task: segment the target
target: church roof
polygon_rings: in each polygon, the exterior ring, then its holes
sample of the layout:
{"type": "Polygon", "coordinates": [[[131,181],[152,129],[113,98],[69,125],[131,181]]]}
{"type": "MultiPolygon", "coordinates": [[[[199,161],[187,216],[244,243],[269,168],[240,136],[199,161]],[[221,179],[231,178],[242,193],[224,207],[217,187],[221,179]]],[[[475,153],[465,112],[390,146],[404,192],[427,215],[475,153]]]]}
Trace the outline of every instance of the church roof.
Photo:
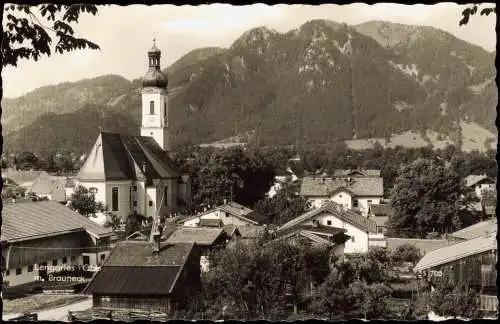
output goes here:
{"type": "Polygon", "coordinates": [[[79,173],[77,177],[80,181],[130,180],[148,181],[154,179],[175,178],[181,176],[180,172],[168,155],[156,142],[152,137],[138,136],[126,136],[114,133],[101,132],[98,137],[79,173]]]}

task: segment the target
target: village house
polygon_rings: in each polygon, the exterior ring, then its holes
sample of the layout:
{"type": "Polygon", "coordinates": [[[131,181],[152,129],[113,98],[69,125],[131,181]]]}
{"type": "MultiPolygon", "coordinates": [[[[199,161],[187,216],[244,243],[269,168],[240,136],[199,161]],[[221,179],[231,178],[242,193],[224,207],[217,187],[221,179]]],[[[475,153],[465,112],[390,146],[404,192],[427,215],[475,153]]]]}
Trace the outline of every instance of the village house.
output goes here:
{"type": "Polygon", "coordinates": [[[67,200],[66,191],[66,185],[67,179],[66,177],[62,177],[47,175],[42,175],[34,181],[32,186],[27,190],[27,194],[35,196],[39,198],[45,198],[49,200],[55,200],[53,201],[63,202],[67,200]]]}
{"type": "Polygon", "coordinates": [[[497,251],[496,229],[494,232],[480,236],[431,251],[424,255],[413,270],[429,280],[432,287],[434,278],[446,276],[458,284],[467,281],[470,287],[476,290],[480,295],[480,308],[485,311],[498,312],[498,303],[496,282],[497,276],[496,265],[498,256],[497,251]]]}
{"type": "Polygon", "coordinates": [[[391,206],[390,201],[381,201],[381,204],[369,204],[368,214],[367,217],[372,220],[377,224],[377,234],[385,234],[387,230],[388,226],[388,222],[390,218],[393,214],[393,210],[391,206]]]}
{"type": "Polygon", "coordinates": [[[317,226],[321,225],[339,228],[345,230],[345,235],[350,236],[349,240],[345,242],[345,248],[344,250],[346,254],[353,253],[362,253],[367,252],[370,244],[370,239],[371,235],[376,234],[376,223],[368,218],[357,213],[335,202],[329,201],[318,208],[313,209],[291,220],[278,228],[277,233],[282,233],[297,225],[310,225],[317,226]]]}
{"type": "Polygon", "coordinates": [[[348,230],[330,226],[326,226],[318,223],[312,224],[300,224],[292,226],[275,233],[277,234],[275,240],[281,240],[289,243],[294,244],[299,240],[305,240],[312,246],[322,246],[330,248],[332,252],[337,258],[342,259],[344,254],[345,244],[350,238],[349,236],[345,234],[348,230]]]}
{"type": "Polygon", "coordinates": [[[36,180],[41,177],[49,177],[48,173],[44,171],[23,170],[9,169],[3,169],[2,174],[3,186],[18,186],[24,188],[27,192],[31,188],[36,180]]]}
{"type": "Polygon", "coordinates": [[[266,217],[255,211],[233,201],[225,201],[223,205],[218,206],[199,214],[181,218],[177,222],[177,224],[189,227],[196,227],[203,220],[204,223],[206,219],[217,219],[222,221],[223,225],[233,224],[239,227],[244,226],[258,226],[262,222],[266,220],[266,217]]]}
{"type": "Polygon", "coordinates": [[[465,183],[467,187],[472,187],[474,190],[478,198],[482,198],[482,194],[483,190],[492,190],[492,191],[496,190],[496,184],[495,180],[491,178],[486,175],[470,175],[465,178],[465,183]]]}
{"type": "Polygon", "coordinates": [[[168,84],[167,76],[160,70],[160,62],[161,52],[154,44],[152,49],[148,52],[149,62],[149,69],[142,81],[142,113],[141,136],[124,135],[106,132],[101,132],[86,159],[75,180],[75,184],[83,186],[91,191],[96,200],[108,206],[109,210],[124,220],[129,215],[136,212],[147,217],[162,216],[168,216],[181,211],[186,204],[190,197],[190,183],[189,176],[181,174],[180,170],[176,167],[170,156],[170,126],[167,88],[168,84]]]}
{"type": "Polygon", "coordinates": [[[112,231],[96,224],[85,217],[54,201],[38,201],[3,205],[2,214],[2,229],[1,233],[2,255],[2,270],[4,283],[11,287],[38,282],[42,279],[47,280],[49,274],[64,268],[80,265],[97,266],[104,261],[109,253],[112,236],[112,231]]]}
{"type": "Polygon", "coordinates": [[[345,207],[359,212],[366,217],[369,208],[369,204],[379,204],[384,195],[383,180],[378,173],[359,170],[349,171],[341,170],[337,170],[332,178],[323,175],[317,176],[307,176],[302,179],[300,191],[300,195],[308,199],[314,208],[319,208],[325,201],[332,201],[345,207]]]}
{"type": "Polygon", "coordinates": [[[138,310],[152,312],[159,312],[171,314],[177,310],[184,308],[189,304],[191,298],[200,288],[200,256],[197,246],[193,243],[170,244],[155,242],[135,241],[131,240],[118,243],[100,270],[93,278],[84,290],[84,294],[92,294],[93,308],[106,308],[111,309],[138,310]],[[156,252],[152,245],[159,244],[159,248],[156,252]]]}
{"type": "Polygon", "coordinates": [[[200,258],[200,264],[202,271],[209,271],[209,255],[212,250],[219,248],[224,248],[228,242],[231,236],[228,235],[226,231],[222,228],[196,227],[178,227],[162,236],[162,238],[167,244],[194,243],[199,249],[201,255],[200,258]]]}

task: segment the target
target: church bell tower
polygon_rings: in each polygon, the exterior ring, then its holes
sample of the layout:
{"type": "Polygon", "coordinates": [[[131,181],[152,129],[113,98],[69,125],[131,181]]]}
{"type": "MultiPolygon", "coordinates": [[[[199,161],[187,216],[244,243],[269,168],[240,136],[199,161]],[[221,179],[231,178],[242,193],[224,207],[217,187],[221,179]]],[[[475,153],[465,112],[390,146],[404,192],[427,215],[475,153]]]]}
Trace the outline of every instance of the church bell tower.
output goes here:
{"type": "Polygon", "coordinates": [[[168,109],[168,96],[167,92],[168,80],[167,76],[160,70],[160,63],[161,51],[155,46],[155,40],[153,40],[153,46],[148,52],[149,68],[143,79],[141,92],[142,96],[142,113],[141,136],[148,136],[153,137],[163,150],[169,152],[170,148],[168,109]]]}

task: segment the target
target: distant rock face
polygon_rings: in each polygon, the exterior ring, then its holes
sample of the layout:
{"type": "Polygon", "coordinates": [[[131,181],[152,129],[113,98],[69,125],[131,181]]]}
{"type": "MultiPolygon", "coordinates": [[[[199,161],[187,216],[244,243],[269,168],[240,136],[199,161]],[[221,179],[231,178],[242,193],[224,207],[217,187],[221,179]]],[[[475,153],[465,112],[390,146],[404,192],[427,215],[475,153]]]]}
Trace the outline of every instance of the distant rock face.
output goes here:
{"type": "MultiPolygon", "coordinates": [[[[166,69],[169,78],[172,137],[175,142],[208,143],[252,131],[252,138],[268,144],[329,143],[340,140],[375,138],[389,139],[393,134],[404,134],[426,130],[443,138],[455,138],[461,131],[459,121],[466,121],[497,135],[494,123],[498,93],[494,80],[496,73],[493,54],[435,28],[373,21],[354,26],[323,20],[312,20],[292,31],[282,34],[264,27],[254,28],[246,32],[227,49],[217,48],[203,48],[190,52],[166,69]]],[[[37,141],[22,141],[23,126],[39,129],[51,123],[38,119],[48,112],[63,114],[68,119],[76,118],[85,103],[101,105],[104,111],[120,112],[116,118],[127,118],[127,129],[130,121],[140,124],[140,80],[129,81],[117,76],[106,76],[93,79],[41,88],[18,99],[4,99],[2,121],[6,132],[12,132],[12,148],[38,146],[37,141]]],[[[473,131],[482,136],[476,140],[483,142],[485,133],[473,131]]],[[[68,134],[68,142],[77,141],[68,134]]],[[[97,135],[92,133],[89,142],[93,141],[97,135]]]]}

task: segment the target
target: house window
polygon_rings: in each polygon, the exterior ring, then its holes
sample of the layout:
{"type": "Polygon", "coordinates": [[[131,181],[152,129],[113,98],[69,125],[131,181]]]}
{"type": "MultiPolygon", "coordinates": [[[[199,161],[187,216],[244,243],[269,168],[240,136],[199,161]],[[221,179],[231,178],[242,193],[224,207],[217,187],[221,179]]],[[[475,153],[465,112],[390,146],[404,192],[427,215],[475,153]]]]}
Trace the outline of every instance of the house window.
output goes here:
{"type": "Polygon", "coordinates": [[[137,192],[137,186],[133,186],[133,191],[136,192],[137,192]]]}
{"type": "Polygon", "coordinates": [[[359,203],[357,199],[354,199],[353,202],[353,207],[356,208],[358,207],[359,203]]]}
{"type": "Polygon", "coordinates": [[[133,204],[134,207],[137,207],[137,201],[134,201],[133,204]]]}
{"type": "Polygon", "coordinates": [[[105,254],[101,254],[100,256],[100,260],[103,261],[104,261],[104,260],[106,256],[105,254]]]}
{"type": "Polygon", "coordinates": [[[112,211],[118,211],[118,187],[113,187],[112,190],[112,211]]]}
{"type": "Polygon", "coordinates": [[[150,207],[153,206],[153,200],[152,202],[150,199],[149,204],[150,207]]]}
{"type": "Polygon", "coordinates": [[[8,268],[5,273],[6,276],[9,276],[10,275],[10,271],[8,268]]]}
{"type": "Polygon", "coordinates": [[[132,187],[130,187],[129,194],[129,207],[131,210],[132,206],[132,187]]]}
{"type": "Polygon", "coordinates": [[[154,115],[155,111],[154,113],[154,101],[150,101],[150,115],[154,115]]]}
{"type": "Polygon", "coordinates": [[[63,257],[62,259],[62,263],[65,264],[67,263],[67,257],[63,257]]]}
{"type": "Polygon", "coordinates": [[[352,243],[353,242],[355,242],[355,238],[353,235],[351,238],[352,243]]]}
{"type": "Polygon", "coordinates": [[[368,203],[372,203],[372,200],[367,200],[368,203]]]}
{"type": "Polygon", "coordinates": [[[377,233],[382,234],[383,232],[383,227],[378,227],[377,229],[377,233]]]}
{"type": "Polygon", "coordinates": [[[71,260],[72,264],[74,262],[76,262],[76,256],[71,256],[71,260]]]}
{"type": "Polygon", "coordinates": [[[331,220],[327,220],[327,225],[332,225],[332,221],[331,220]]]}
{"type": "Polygon", "coordinates": [[[167,117],[168,119],[167,108],[167,104],[168,103],[164,102],[164,114],[165,124],[168,125],[168,121],[167,117]]]}
{"type": "Polygon", "coordinates": [[[57,259],[53,259],[55,260],[52,260],[52,264],[53,266],[57,266],[58,262],[57,259]]]}
{"type": "Polygon", "coordinates": [[[33,265],[28,265],[27,271],[29,272],[33,272],[33,265]]]}
{"type": "Polygon", "coordinates": [[[339,194],[339,198],[342,198],[342,194],[339,194]]]}
{"type": "Polygon", "coordinates": [[[22,271],[22,268],[16,268],[15,272],[16,270],[15,274],[16,272],[16,275],[21,275],[22,271]]]}
{"type": "Polygon", "coordinates": [[[164,203],[166,207],[168,204],[168,186],[165,186],[164,191],[164,203]]]}

